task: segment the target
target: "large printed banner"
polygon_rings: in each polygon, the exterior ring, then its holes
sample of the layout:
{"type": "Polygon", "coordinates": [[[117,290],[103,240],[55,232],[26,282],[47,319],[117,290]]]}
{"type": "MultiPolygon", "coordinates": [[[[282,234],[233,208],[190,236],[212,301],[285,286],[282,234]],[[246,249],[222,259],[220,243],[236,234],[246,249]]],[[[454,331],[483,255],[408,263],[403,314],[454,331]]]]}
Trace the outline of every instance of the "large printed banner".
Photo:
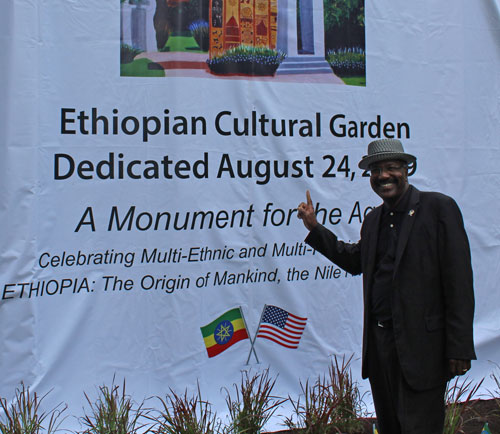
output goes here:
{"type": "MultiPolygon", "coordinates": [[[[368,176],[356,165],[374,138],[401,138],[406,150],[419,158],[410,182],[422,190],[438,190],[454,197],[462,209],[472,249],[476,296],[475,338],[478,357],[471,372],[472,380],[487,379],[500,361],[500,292],[499,147],[500,125],[500,9],[497,0],[404,2],[327,0],[275,1],[249,0],[49,1],[8,0],[2,7],[0,31],[3,53],[0,75],[0,242],[0,396],[10,399],[21,382],[42,394],[50,391],[46,404],[66,402],[72,415],[81,416],[86,393],[93,397],[97,386],[125,378],[128,392],[137,401],[169,392],[200,391],[221,415],[227,412],[223,390],[240,381],[241,371],[259,372],[267,368],[277,378],[274,394],[298,398],[303,381],[325,374],[333,357],[353,357],[352,371],[363,392],[370,388],[360,377],[362,298],[361,277],[347,274],[302,242],[308,233],[296,215],[296,207],[309,189],[320,221],[345,240],[357,241],[364,216],[381,201],[370,189],[368,176]]],[[[276,415],[266,428],[279,430],[281,421],[276,415]]],[[[78,418],[67,418],[65,425],[78,430],[78,418]]]]}

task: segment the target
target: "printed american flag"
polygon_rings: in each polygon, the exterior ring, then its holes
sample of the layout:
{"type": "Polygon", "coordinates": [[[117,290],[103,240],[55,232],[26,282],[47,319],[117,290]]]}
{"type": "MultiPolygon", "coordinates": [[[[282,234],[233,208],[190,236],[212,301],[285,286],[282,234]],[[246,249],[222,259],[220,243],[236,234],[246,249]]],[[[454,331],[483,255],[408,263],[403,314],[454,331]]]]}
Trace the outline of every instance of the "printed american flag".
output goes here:
{"type": "Polygon", "coordinates": [[[294,315],[287,311],[278,307],[270,305],[265,305],[258,330],[257,337],[268,339],[285,347],[294,349],[298,347],[301,337],[306,325],[307,318],[305,318],[294,315]]]}

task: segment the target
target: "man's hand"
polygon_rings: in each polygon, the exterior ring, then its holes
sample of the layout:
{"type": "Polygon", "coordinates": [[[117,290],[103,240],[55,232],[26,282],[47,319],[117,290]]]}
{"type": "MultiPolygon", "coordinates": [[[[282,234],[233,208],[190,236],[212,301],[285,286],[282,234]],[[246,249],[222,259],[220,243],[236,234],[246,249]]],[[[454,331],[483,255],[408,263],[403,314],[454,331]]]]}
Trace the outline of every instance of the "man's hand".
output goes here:
{"type": "Polygon", "coordinates": [[[451,359],[449,359],[449,365],[450,377],[452,378],[458,375],[464,375],[471,367],[471,361],[469,360],[451,359]]]}
{"type": "Polygon", "coordinates": [[[298,218],[302,220],[305,226],[309,231],[313,229],[318,223],[317,222],[316,216],[313,204],[311,198],[309,190],[307,190],[306,193],[307,203],[301,202],[297,209],[298,213],[297,214],[298,218]]]}

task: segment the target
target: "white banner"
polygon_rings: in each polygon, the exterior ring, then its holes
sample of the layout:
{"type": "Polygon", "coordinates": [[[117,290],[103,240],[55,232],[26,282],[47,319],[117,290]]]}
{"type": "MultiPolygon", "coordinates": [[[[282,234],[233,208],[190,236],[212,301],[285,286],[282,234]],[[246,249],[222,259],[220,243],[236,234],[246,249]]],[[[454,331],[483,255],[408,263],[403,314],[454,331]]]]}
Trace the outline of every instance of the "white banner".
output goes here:
{"type": "MultiPolygon", "coordinates": [[[[0,136],[1,223],[0,312],[0,396],[10,399],[21,381],[40,393],[50,391],[47,402],[67,402],[72,415],[81,416],[84,396],[114,378],[126,378],[127,390],[135,400],[198,387],[221,415],[227,411],[222,389],[240,381],[240,371],[266,369],[277,376],[275,395],[299,397],[301,381],[326,373],[332,356],[354,356],[352,370],[363,391],[369,387],[360,377],[362,297],[361,279],[347,274],[302,243],[307,232],[296,216],[296,207],[309,188],[321,221],[345,240],[357,240],[364,214],[380,203],[357,164],[373,138],[400,137],[407,151],[418,157],[418,167],[410,182],[420,189],[440,191],[453,196],[461,207],[471,243],[476,291],[475,339],[478,358],[470,374],[475,381],[488,377],[500,360],[500,332],[498,283],[500,258],[499,188],[500,39],[498,7],[494,0],[404,3],[395,8],[389,1],[359,2],[356,11],[358,23],[337,27],[330,23],[331,7],[347,7],[347,1],[304,2],[298,25],[295,4],[269,1],[264,8],[231,10],[224,2],[171,2],[165,10],[163,2],[41,1],[12,0],[3,5],[0,28],[2,45],[0,136]],[[256,335],[267,306],[276,306],[278,318],[300,321],[301,332],[291,338],[256,335]],[[366,55],[366,70],[345,71],[332,53],[344,51],[366,55]],[[220,69],[220,54],[245,44],[247,64],[220,69]],[[256,63],[253,50],[264,57],[282,56],[270,70],[256,63]],[[207,45],[194,40],[200,26],[207,45]]],[[[263,324],[283,328],[270,310],[263,324]]],[[[68,429],[78,429],[77,419],[66,419],[68,429]]],[[[282,421],[276,416],[267,428],[278,429],[282,421]]]]}

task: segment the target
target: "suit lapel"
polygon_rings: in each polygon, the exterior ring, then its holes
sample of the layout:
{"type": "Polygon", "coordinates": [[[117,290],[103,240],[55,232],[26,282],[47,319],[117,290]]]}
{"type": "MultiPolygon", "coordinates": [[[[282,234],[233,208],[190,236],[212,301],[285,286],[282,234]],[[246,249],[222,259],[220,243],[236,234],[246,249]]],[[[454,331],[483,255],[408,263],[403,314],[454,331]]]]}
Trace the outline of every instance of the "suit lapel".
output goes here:
{"type": "Polygon", "coordinates": [[[400,233],[398,237],[398,241],[396,250],[396,254],[394,266],[394,276],[398,268],[410,234],[415,220],[415,217],[418,211],[419,201],[419,191],[413,186],[408,208],[409,210],[405,215],[401,224],[400,233]]]}
{"type": "MultiPolygon", "coordinates": [[[[382,206],[379,206],[373,210],[373,218],[370,225],[367,229],[366,233],[368,234],[367,247],[368,245],[367,255],[365,259],[366,261],[366,267],[363,273],[367,283],[368,283],[367,288],[371,289],[371,284],[373,280],[373,274],[375,266],[376,258],[377,246],[380,222],[382,211],[382,206]]],[[[365,296],[368,296],[368,291],[366,291],[365,296]]]]}

